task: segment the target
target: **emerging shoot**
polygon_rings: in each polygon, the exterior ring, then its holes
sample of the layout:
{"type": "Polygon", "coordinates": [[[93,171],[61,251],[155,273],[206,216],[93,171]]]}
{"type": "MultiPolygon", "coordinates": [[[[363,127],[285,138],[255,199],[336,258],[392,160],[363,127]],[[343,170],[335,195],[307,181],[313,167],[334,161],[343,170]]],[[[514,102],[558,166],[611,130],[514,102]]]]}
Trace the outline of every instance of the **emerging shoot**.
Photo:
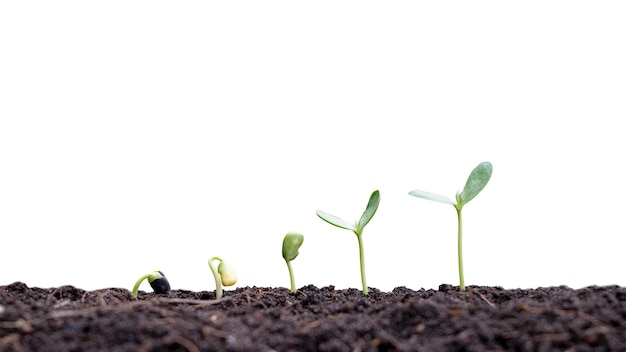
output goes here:
{"type": "Polygon", "coordinates": [[[237,277],[233,267],[229,263],[224,261],[221,257],[212,257],[208,262],[211,271],[215,279],[216,289],[216,298],[221,298],[223,293],[222,286],[230,286],[234,285],[237,281],[237,277]],[[220,262],[217,269],[216,271],[214,267],[212,262],[216,260],[220,262]]]}
{"type": "Polygon", "coordinates": [[[139,278],[135,284],[132,293],[132,298],[136,299],[139,287],[142,282],[147,279],[150,285],[155,293],[160,294],[168,293],[170,290],[170,285],[163,272],[159,271],[154,271],[139,278]]]}
{"type": "Polygon", "coordinates": [[[353,231],[356,235],[358,240],[360,259],[361,278],[362,284],[362,290],[364,295],[368,295],[368,289],[366,281],[364,262],[364,251],[362,237],[363,229],[372,218],[377,210],[380,202],[380,195],[378,189],[371,194],[371,195],[366,208],[360,219],[354,224],[352,224],[342,219],[330,214],[317,210],[318,217],[332,225],[341,228],[353,231]]]}
{"type": "Polygon", "coordinates": [[[456,193],[456,202],[444,196],[420,190],[414,190],[408,193],[413,196],[425,199],[453,205],[457,211],[458,227],[458,263],[460,283],[460,289],[465,290],[463,269],[462,244],[462,207],[479,194],[486,185],[490,179],[492,174],[493,168],[491,162],[482,162],[472,171],[462,191],[456,193]]]}
{"type": "Polygon", "coordinates": [[[295,283],[294,275],[292,270],[291,261],[297,257],[299,253],[299,249],[303,242],[304,238],[302,234],[294,232],[289,232],[284,238],[282,248],[282,255],[285,260],[286,261],[290,277],[290,288],[291,293],[295,293],[297,291],[295,283]]]}

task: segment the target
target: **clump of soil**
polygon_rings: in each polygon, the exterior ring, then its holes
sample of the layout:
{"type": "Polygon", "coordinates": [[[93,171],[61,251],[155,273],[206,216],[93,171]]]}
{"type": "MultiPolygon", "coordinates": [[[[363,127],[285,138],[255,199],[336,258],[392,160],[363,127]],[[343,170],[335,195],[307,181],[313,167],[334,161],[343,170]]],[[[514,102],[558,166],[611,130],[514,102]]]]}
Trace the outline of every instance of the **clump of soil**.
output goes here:
{"type": "Polygon", "coordinates": [[[563,286],[527,290],[472,286],[461,292],[456,286],[441,285],[438,290],[413,290],[401,287],[385,293],[373,288],[366,297],[357,289],[337,290],[333,287],[304,286],[294,295],[284,288],[247,287],[224,291],[222,299],[216,300],[213,290],[198,292],[175,290],[159,295],[140,291],[136,301],[128,290],[119,288],[87,291],[70,286],[51,288],[29,288],[25,283],[17,282],[0,288],[0,351],[333,351],[626,351],[626,289],[618,286],[573,289],[563,286]]]}

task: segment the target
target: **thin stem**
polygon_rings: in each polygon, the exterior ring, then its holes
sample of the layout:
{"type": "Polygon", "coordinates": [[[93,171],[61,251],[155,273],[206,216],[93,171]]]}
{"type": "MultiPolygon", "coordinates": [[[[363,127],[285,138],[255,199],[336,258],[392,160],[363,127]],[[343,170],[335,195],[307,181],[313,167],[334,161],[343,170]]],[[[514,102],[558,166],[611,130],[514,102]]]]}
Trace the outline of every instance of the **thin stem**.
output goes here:
{"type": "Polygon", "coordinates": [[[139,278],[133,288],[132,293],[132,297],[136,299],[139,287],[141,283],[151,275],[152,274],[147,274],[139,278]]]}
{"type": "Polygon", "coordinates": [[[216,298],[221,298],[222,296],[222,287],[220,275],[216,269],[214,267],[212,263],[215,260],[222,262],[222,259],[219,257],[213,257],[209,260],[208,264],[213,275],[215,280],[216,288],[216,298]]]}
{"type": "Polygon", "coordinates": [[[362,286],[362,290],[364,295],[368,295],[368,290],[365,273],[364,251],[363,243],[361,235],[357,234],[358,244],[359,244],[360,264],[361,276],[362,286]]]}
{"type": "Polygon", "coordinates": [[[458,264],[459,272],[460,286],[460,290],[465,290],[464,279],[463,266],[463,262],[462,239],[462,207],[457,207],[458,229],[458,264]]]}
{"type": "Polygon", "coordinates": [[[286,260],[287,265],[288,267],[290,278],[291,293],[296,293],[297,289],[296,288],[295,279],[290,261],[286,260]]]}

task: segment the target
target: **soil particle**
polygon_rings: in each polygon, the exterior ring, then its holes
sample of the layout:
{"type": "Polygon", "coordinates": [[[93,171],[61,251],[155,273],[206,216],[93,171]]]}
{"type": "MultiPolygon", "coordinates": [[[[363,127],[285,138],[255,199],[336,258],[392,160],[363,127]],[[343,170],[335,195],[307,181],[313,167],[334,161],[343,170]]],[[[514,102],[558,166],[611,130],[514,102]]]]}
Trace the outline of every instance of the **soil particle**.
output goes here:
{"type": "Polygon", "coordinates": [[[372,288],[366,297],[357,289],[336,290],[333,286],[319,288],[309,285],[292,294],[285,288],[246,287],[225,291],[222,299],[216,299],[213,291],[172,290],[165,295],[140,291],[135,301],[128,290],[120,288],[86,291],[70,286],[42,289],[17,282],[0,288],[0,351],[319,351],[626,351],[626,289],[618,286],[592,286],[576,290],[563,286],[532,289],[505,289],[498,287],[470,286],[463,292],[457,286],[441,285],[438,290],[413,290],[401,286],[388,293],[372,288]]]}

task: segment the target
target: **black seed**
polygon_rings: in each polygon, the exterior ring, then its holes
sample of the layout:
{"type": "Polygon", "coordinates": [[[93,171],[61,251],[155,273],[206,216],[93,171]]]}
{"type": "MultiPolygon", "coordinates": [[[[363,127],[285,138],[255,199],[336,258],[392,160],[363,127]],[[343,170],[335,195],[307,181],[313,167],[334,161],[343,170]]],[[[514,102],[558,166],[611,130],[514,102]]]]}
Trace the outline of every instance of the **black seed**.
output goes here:
{"type": "Polygon", "coordinates": [[[163,273],[159,271],[162,277],[157,279],[153,280],[150,284],[155,293],[159,294],[166,293],[170,291],[170,285],[168,281],[165,277],[163,273]]]}

